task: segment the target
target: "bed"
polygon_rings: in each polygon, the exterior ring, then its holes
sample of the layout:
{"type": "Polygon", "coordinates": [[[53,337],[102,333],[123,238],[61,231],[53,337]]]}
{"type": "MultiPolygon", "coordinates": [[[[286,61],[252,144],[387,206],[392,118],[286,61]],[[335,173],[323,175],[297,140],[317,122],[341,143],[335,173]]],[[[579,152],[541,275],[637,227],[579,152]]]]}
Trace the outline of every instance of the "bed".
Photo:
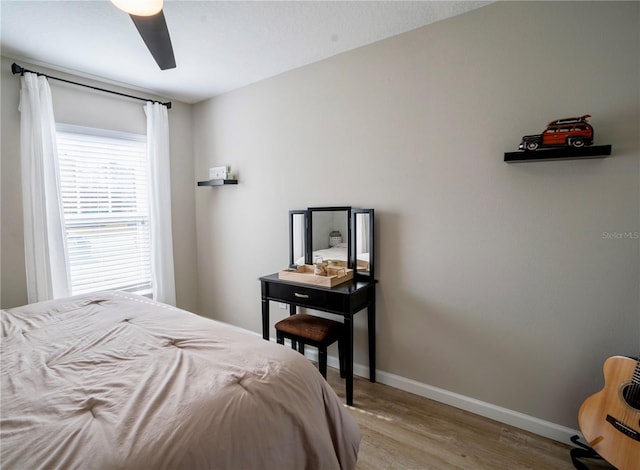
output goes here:
{"type": "MultiPolygon", "coordinates": [[[[314,250],[312,256],[314,263],[317,258],[320,258],[324,261],[343,262],[346,264],[348,257],[347,251],[348,247],[346,243],[340,243],[335,246],[323,249],[314,250]]],[[[358,253],[357,258],[358,271],[367,271],[370,269],[369,264],[369,253],[358,253]]],[[[295,262],[296,265],[300,266],[305,264],[305,257],[299,257],[295,262]]]]}
{"type": "Polygon", "coordinates": [[[355,469],[361,433],[348,410],[313,365],[300,353],[228,325],[134,295],[120,292],[107,292],[33,304],[1,311],[1,396],[0,451],[3,470],[47,468],[146,469],[355,469]]]}

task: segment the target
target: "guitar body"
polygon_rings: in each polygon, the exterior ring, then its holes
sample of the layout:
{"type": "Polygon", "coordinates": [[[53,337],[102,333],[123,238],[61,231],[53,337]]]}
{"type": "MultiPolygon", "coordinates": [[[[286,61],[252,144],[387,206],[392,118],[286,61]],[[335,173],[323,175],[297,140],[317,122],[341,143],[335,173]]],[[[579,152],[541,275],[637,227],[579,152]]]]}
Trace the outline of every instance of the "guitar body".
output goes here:
{"type": "Polygon", "coordinates": [[[580,429],[592,448],[602,457],[620,470],[640,470],[640,366],[638,361],[622,356],[609,357],[605,362],[603,369],[605,381],[605,385],[602,390],[586,399],[579,410],[578,417],[580,429]]]}

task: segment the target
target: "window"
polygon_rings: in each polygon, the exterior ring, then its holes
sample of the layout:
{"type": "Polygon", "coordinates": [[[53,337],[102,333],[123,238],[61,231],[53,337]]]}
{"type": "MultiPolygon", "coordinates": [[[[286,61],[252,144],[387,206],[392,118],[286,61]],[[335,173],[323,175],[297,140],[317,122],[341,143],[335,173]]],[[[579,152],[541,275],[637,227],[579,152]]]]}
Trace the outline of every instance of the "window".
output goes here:
{"type": "Polygon", "coordinates": [[[148,173],[145,136],[58,124],[57,129],[57,139],[61,189],[72,295],[108,289],[124,290],[142,293],[151,289],[150,240],[148,197],[148,173]]]}

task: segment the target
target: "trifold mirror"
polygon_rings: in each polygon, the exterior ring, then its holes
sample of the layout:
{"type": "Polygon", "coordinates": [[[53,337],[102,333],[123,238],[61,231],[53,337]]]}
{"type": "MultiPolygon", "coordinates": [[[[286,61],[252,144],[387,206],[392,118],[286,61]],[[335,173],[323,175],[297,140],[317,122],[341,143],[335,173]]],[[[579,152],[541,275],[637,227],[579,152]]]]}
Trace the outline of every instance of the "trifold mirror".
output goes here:
{"type": "Polygon", "coordinates": [[[318,260],[340,262],[350,269],[355,269],[355,278],[374,279],[374,210],[348,207],[315,207],[304,210],[295,210],[289,211],[289,265],[292,266],[316,263],[318,260]]]}

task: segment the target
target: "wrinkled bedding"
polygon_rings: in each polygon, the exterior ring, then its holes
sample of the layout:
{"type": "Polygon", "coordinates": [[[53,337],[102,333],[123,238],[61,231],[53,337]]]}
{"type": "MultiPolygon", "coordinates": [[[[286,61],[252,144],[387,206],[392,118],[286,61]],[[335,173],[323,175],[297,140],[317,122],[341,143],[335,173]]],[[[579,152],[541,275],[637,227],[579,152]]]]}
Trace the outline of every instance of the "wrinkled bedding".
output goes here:
{"type": "Polygon", "coordinates": [[[1,341],[0,454],[2,470],[47,468],[74,469],[279,469],[354,469],[361,435],[353,418],[311,362],[295,351],[228,325],[134,295],[117,292],[108,292],[34,304],[1,311],[1,341]]]}

